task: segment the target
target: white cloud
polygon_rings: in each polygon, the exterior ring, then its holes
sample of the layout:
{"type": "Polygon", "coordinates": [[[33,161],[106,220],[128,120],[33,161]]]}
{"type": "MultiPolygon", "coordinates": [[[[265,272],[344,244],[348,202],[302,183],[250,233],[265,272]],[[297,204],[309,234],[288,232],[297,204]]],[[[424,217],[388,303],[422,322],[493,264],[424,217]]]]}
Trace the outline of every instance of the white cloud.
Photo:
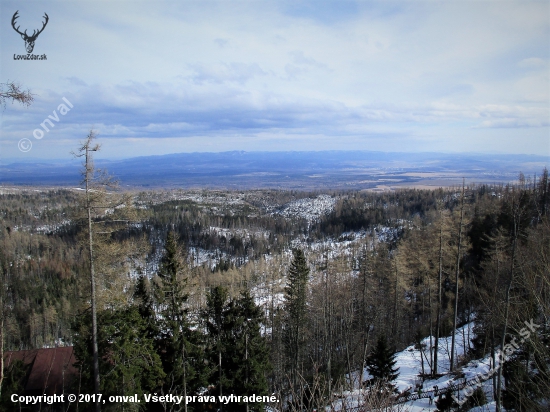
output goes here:
{"type": "MultiPolygon", "coordinates": [[[[60,97],[67,96],[76,104],[56,135],[68,141],[64,130],[88,129],[91,125],[105,125],[105,136],[113,138],[184,139],[191,148],[226,138],[220,147],[248,150],[256,138],[265,150],[283,150],[290,147],[317,147],[315,140],[326,142],[327,147],[362,148],[368,139],[393,151],[396,132],[403,146],[413,150],[433,150],[435,130],[442,146],[467,151],[498,145],[502,150],[540,153],[549,150],[543,139],[549,135],[550,97],[550,5],[546,2],[345,2],[173,2],[169,1],[81,2],[44,2],[40,4],[50,17],[50,23],[37,42],[37,51],[48,53],[47,62],[21,62],[11,58],[23,48],[21,39],[8,24],[0,26],[3,53],[1,63],[3,80],[16,79],[39,94],[32,108],[8,107],[1,125],[2,134],[13,141],[52,111],[60,97]],[[504,145],[492,129],[509,128],[509,135],[504,145]],[[522,145],[514,144],[513,132],[522,145]],[[463,135],[461,143],[451,139],[463,135]]],[[[16,9],[29,18],[40,19],[43,12],[24,3],[5,1],[0,4],[2,15],[11,15],[16,9]]],[[[134,154],[145,154],[139,146],[134,154]]]]}
{"type": "Polygon", "coordinates": [[[529,57],[531,58],[522,59],[518,64],[519,67],[523,68],[534,69],[547,68],[549,64],[547,63],[549,62],[541,58],[535,57],[529,57]]]}

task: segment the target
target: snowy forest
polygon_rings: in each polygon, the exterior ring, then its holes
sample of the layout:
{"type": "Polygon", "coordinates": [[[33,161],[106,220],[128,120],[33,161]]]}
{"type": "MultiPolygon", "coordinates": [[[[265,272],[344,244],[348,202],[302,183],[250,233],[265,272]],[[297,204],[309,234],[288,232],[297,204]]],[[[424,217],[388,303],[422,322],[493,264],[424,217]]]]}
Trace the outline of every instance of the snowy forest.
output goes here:
{"type": "Polygon", "coordinates": [[[378,0],[172,1],[1,1],[0,144],[0,412],[550,412],[550,1],[382,1],[378,0]]]}
{"type": "MultiPolygon", "coordinates": [[[[202,402],[182,402],[44,405],[41,410],[86,410],[285,411],[449,410],[548,411],[550,396],[550,184],[546,168],[538,176],[520,176],[515,183],[496,185],[471,184],[433,190],[403,189],[388,192],[251,190],[247,191],[198,190],[142,191],[121,190],[109,177],[92,168],[93,139],[88,139],[76,154],[84,157],[83,186],[72,188],[0,187],[0,325],[2,356],[9,351],[74,346],[78,375],[66,392],[109,395],[136,395],[142,400],[146,394],[202,397],[202,402]],[[451,382],[466,382],[468,366],[485,362],[495,370],[473,389],[452,387],[451,382]],[[398,363],[399,356],[415,353],[413,375],[398,363]],[[247,402],[220,402],[220,396],[256,396],[247,402]]],[[[0,409],[7,411],[37,410],[35,406],[11,402],[10,395],[23,392],[28,371],[22,362],[2,363],[0,409]]]]}

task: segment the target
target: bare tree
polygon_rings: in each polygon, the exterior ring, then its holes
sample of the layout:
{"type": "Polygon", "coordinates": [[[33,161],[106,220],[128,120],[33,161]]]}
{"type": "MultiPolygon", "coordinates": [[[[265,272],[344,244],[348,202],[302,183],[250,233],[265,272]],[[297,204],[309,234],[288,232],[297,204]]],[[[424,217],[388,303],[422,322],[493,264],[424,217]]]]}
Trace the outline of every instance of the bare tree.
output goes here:
{"type": "MultiPolygon", "coordinates": [[[[100,149],[100,145],[95,143],[96,134],[92,129],[86,139],[73,155],[84,159],[81,173],[84,192],[82,210],[86,214],[82,218],[86,227],[86,238],[84,242],[88,251],[88,261],[92,326],[92,345],[94,390],[96,394],[100,394],[100,379],[97,334],[97,311],[108,306],[124,304],[124,290],[128,288],[124,284],[119,272],[126,270],[131,263],[126,262],[135,258],[132,250],[138,246],[128,242],[112,241],[112,236],[120,226],[126,224],[135,217],[131,205],[131,196],[108,192],[117,187],[117,183],[103,172],[95,168],[92,154],[100,149]]],[[[96,411],[100,412],[100,403],[96,402],[96,411]]]]}
{"type": "Polygon", "coordinates": [[[458,308],[458,302],[460,265],[461,253],[462,235],[464,215],[464,211],[465,183],[463,178],[463,181],[461,199],[460,216],[458,232],[457,250],[455,272],[455,288],[454,309],[454,313],[453,326],[451,348],[450,367],[450,371],[454,371],[455,363],[455,338],[457,326],[458,308]]]}
{"type": "Polygon", "coordinates": [[[9,80],[5,83],[0,83],[0,103],[5,109],[6,101],[11,99],[12,103],[16,101],[26,106],[30,106],[34,99],[34,95],[28,89],[24,90],[20,84],[9,80]]]}
{"type": "MultiPolygon", "coordinates": [[[[512,188],[511,193],[511,202],[510,209],[512,220],[511,230],[509,235],[511,240],[510,251],[510,261],[509,276],[505,294],[505,309],[503,329],[500,342],[501,348],[504,348],[509,327],[510,319],[511,291],[514,281],[516,266],[516,256],[519,233],[522,230],[521,225],[522,218],[525,211],[520,198],[523,194],[522,191],[512,188]]],[[[502,407],[502,381],[503,369],[501,366],[498,371],[497,386],[496,408],[499,412],[502,407]]]]}
{"type": "Polygon", "coordinates": [[[448,225],[446,224],[445,211],[440,207],[438,213],[438,230],[437,228],[438,236],[438,252],[437,261],[438,265],[437,282],[437,309],[436,320],[435,341],[433,353],[433,364],[432,373],[434,376],[438,374],[438,363],[439,339],[441,332],[442,304],[443,290],[442,292],[443,273],[443,265],[445,253],[445,248],[448,244],[448,225]]]}
{"type": "MultiPolygon", "coordinates": [[[[88,247],[91,295],[92,327],[93,372],[94,380],[94,391],[97,396],[100,392],[100,385],[99,364],[98,351],[97,328],[96,286],[94,260],[94,250],[92,224],[92,218],[94,206],[97,194],[95,194],[92,187],[94,179],[95,171],[93,160],[92,153],[100,149],[100,145],[93,142],[96,137],[96,133],[92,130],[87,137],[78,150],[78,153],[74,153],[74,157],[84,157],[83,170],[82,169],[83,182],[85,185],[85,208],[87,213],[88,229],[88,247]]],[[[99,403],[96,399],[95,406],[96,412],[99,412],[101,408],[99,403]]]]}

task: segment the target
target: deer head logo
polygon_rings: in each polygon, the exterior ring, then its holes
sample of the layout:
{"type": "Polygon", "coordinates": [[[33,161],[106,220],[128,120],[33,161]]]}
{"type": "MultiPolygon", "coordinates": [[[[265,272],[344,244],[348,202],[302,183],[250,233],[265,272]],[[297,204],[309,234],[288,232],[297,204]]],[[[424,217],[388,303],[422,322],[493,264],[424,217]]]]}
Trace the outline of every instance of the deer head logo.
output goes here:
{"type": "Polygon", "coordinates": [[[20,26],[15,27],[16,21],[18,17],[18,11],[16,11],[13,16],[11,22],[14,29],[17,33],[21,35],[21,36],[25,42],[25,46],[28,54],[33,52],[35,42],[39,34],[43,31],[47,24],[49,19],[48,14],[44,13],[45,22],[43,22],[43,27],[39,30],[34,30],[31,36],[27,35],[27,29],[25,32],[21,32],[19,29],[20,26]]]}

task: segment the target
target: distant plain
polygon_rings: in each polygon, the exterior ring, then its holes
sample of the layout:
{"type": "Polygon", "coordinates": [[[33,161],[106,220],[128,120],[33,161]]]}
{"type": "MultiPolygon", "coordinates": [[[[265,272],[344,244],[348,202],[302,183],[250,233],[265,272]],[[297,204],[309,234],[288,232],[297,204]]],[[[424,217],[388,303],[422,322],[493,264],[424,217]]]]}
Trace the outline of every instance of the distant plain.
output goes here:
{"type": "MultiPolygon", "coordinates": [[[[467,183],[488,184],[504,184],[517,180],[521,171],[527,178],[532,178],[550,164],[548,157],[532,155],[506,155],[378,152],[361,151],[253,152],[233,151],[217,153],[185,153],[157,156],[138,157],[121,160],[102,160],[98,153],[96,166],[107,171],[120,182],[121,187],[154,189],[160,188],[249,189],[264,189],[320,190],[343,189],[383,191],[404,187],[433,188],[461,185],[463,177],[467,183]]],[[[5,185],[49,186],[78,186],[80,181],[79,172],[82,166],[78,160],[68,158],[64,160],[15,162],[5,161],[0,164],[0,184],[5,185]]]]}

